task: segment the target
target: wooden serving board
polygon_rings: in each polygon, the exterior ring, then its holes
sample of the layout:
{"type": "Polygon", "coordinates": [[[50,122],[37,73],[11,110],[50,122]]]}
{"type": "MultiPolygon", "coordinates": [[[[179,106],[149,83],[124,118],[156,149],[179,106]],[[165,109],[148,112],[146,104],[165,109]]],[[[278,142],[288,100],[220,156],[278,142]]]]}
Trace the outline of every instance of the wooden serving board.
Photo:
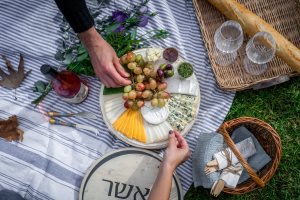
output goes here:
{"type": "MultiPolygon", "coordinates": [[[[124,135],[118,131],[114,129],[114,128],[107,118],[107,114],[104,107],[105,102],[113,98],[116,98],[119,94],[119,98],[122,99],[122,93],[118,94],[108,95],[103,95],[104,86],[102,85],[100,92],[100,106],[102,113],[104,121],[106,124],[111,133],[115,135],[118,138],[128,144],[136,147],[148,149],[159,149],[163,148],[167,146],[167,140],[165,140],[153,143],[144,143],[128,138],[124,135]]],[[[199,111],[200,103],[200,89],[196,76],[193,74],[189,79],[194,81],[197,85],[197,96],[196,109],[196,113],[194,119],[180,132],[183,136],[187,135],[189,131],[192,127],[199,111]]],[[[145,57],[147,49],[146,48],[144,49],[140,49],[133,52],[136,54],[140,54],[144,57],[145,57]]],[[[180,63],[185,61],[184,60],[179,58],[175,63],[173,63],[174,68],[175,68],[176,63],[180,63]]],[[[174,78],[177,74],[178,77],[177,70],[177,69],[174,69],[175,73],[174,78]]]]}
{"type": "MultiPolygon", "coordinates": [[[[133,200],[131,199],[142,200],[147,199],[158,174],[162,158],[150,151],[133,148],[125,148],[123,149],[113,151],[95,161],[88,170],[81,184],[79,195],[79,200],[113,200],[122,199],[133,200]]],[[[178,176],[174,172],[172,179],[172,184],[170,196],[170,200],[183,200],[183,196],[181,184],[178,176]]]]}

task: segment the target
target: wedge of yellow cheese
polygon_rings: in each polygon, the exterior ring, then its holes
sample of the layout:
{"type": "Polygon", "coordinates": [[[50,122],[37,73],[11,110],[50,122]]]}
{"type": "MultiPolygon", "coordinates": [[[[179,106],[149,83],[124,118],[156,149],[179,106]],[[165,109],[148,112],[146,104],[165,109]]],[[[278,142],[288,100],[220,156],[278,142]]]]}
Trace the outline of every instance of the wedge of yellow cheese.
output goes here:
{"type": "Polygon", "coordinates": [[[127,110],[123,112],[119,118],[113,123],[113,127],[118,131],[123,134],[128,138],[130,139],[134,139],[140,142],[146,143],[147,142],[146,133],[143,123],[143,119],[140,110],[135,110],[127,109],[127,110]]]}

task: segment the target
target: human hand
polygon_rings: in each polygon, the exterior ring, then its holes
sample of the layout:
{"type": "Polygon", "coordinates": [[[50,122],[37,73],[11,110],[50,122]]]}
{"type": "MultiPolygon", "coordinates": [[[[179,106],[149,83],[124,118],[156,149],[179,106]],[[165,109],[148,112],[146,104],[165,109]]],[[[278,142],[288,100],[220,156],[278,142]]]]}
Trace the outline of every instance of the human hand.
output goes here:
{"type": "Polygon", "coordinates": [[[120,63],[118,58],[114,50],[99,34],[94,27],[93,27],[88,30],[84,32],[79,34],[79,37],[87,49],[90,56],[92,65],[97,76],[105,86],[110,87],[120,87],[126,85],[130,85],[131,81],[127,79],[129,75],[123,68],[120,63]]]}
{"type": "Polygon", "coordinates": [[[169,168],[173,171],[177,168],[176,167],[185,161],[189,158],[191,153],[190,152],[189,147],[186,141],[182,136],[181,134],[180,134],[176,131],[170,131],[169,137],[168,146],[165,152],[163,160],[163,166],[169,168]]]}

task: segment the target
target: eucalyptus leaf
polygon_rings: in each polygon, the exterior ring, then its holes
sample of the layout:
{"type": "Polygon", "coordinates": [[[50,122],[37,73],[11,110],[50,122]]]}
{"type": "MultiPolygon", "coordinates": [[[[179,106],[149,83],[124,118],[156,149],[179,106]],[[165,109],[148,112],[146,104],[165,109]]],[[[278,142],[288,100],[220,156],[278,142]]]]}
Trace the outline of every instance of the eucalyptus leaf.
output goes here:
{"type": "Polygon", "coordinates": [[[65,59],[63,62],[64,64],[69,65],[71,62],[72,64],[73,58],[73,56],[71,52],[70,54],[66,54],[65,59]]]}
{"type": "Polygon", "coordinates": [[[81,43],[78,48],[77,50],[79,55],[80,54],[81,54],[87,51],[83,44],[81,43]]]}
{"type": "Polygon", "coordinates": [[[87,52],[84,52],[84,53],[78,56],[76,60],[78,62],[82,61],[88,58],[88,56],[89,56],[87,52]]]}
{"type": "Polygon", "coordinates": [[[65,60],[64,59],[64,53],[63,55],[62,51],[57,51],[55,55],[55,59],[61,61],[65,60]]]}
{"type": "MultiPolygon", "coordinates": [[[[46,85],[45,89],[42,91],[40,96],[31,102],[33,105],[34,103],[36,107],[49,93],[52,89],[52,85],[50,81],[49,83],[45,83],[46,85]]],[[[38,80],[36,83],[39,82],[38,80]]],[[[40,82],[39,84],[41,84],[40,82]]]]}
{"type": "Polygon", "coordinates": [[[44,93],[42,92],[44,92],[46,88],[48,83],[44,82],[39,80],[40,81],[36,81],[34,84],[34,92],[44,93]]]}

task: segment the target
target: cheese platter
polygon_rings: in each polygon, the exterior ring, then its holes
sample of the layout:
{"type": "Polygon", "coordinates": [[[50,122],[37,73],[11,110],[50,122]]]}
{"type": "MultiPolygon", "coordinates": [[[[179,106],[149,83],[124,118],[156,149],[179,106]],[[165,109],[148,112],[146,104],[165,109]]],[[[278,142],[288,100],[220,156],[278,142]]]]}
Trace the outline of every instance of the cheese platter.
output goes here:
{"type": "Polygon", "coordinates": [[[130,52],[120,58],[121,62],[131,75],[132,84],[123,88],[117,92],[107,92],[107,88],[102,86],[100,92],[100,106],[104,120],[110,132],[123,141],[130,145],[141,148],[150,149],[159,149],[167,146],[168,134],[170,130],[176,130],[184,136],[188,133],[194,123],[199,111],[200,103],[200,88],[191,64],[179,57],[176,49],[172,48],[163,49],[155,47],[150,47],[130,52]],[[185,70],[178,70],[179,67],[185,70]]]}

